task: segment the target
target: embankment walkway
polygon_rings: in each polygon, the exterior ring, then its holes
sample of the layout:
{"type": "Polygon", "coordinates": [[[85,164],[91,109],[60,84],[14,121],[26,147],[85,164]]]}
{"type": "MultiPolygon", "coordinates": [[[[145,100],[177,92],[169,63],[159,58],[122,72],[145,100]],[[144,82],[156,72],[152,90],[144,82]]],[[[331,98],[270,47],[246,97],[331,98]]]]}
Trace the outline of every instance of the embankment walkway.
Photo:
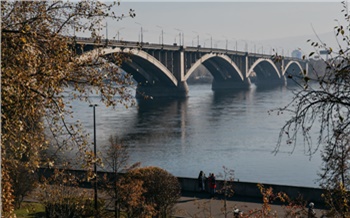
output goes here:
{"type": "MultiPolygon", "coordinates": [[[[174,213],[174,217],[179,218],[224,218],[224,200],[219,196],[210,199],[209,193],[184,191],[181,197],[175,207],[174,213]]],[[[227,213],[228,211],[227,217],[232,218],[233,216],[232,210],[236,208],[242,211],[244,215],[248,215],[250,211],[257,210],[261,210],[263,205],[262,196],[261,198],[251,197],[247,197],[235,195],[226,201],[227,213]]],[[[275,212],[278,215],[275,217],[285,217],[286,211],[285,207],[283,205],[276,203],[271,203],[271,211],[275,212]]],[[[315,210],[316,214],[316,217],[322,217],[325,211],[322,205],[315,204],[316,208],[315,210]]],[[[307,207],[300,209],[295,210],[305,215],[300,217],[307,217],[307,207]]]]}
{"type": "MultiPolygon", "coordinates": [[[[198,192],[198,180],[195,178],[190,178],[178,177],[181,187],[182,195],[176,205],[174,213],[174,217],[184,217],[188,218],[193,217],[204,218],[208,217],[215,218],[225,217],[222,211],[224,204],[223,197],[219,195],[215,196],[212,200],[207,192],[198,192]]],[[[233,208],[237,208],[241,210],[246,214],[250,211],[262,208],[263,204],[262,195],[256,183],[234,181],[228,183],[233,186],[234,194],[227,202],[226,208],[229,213],[227,217],[233,217],[232,212],[233,208]]],[[[322,189],[317,188],[267,184],[263,184],[265,188],[272,188],[274,193],[282,192],[287,194],[292,199],[302,198],[307,205],[310,202],[315,202],[317,217],[321,217],[322,213],[325,212],[323,204],[323,200],[321,196],[323,192],[322,189]]],[[[272,211],[276,211],[278,215],[277,217],[284,217],[286,212],[285,207],[277,202],[272,202],[271,207],[272,211]]],[[[69,172],[78,176],[85,176],[86,171],[76,170],[71,170],[69,172]]],[[[47,169],[42,169],[41,175],[48,176],[51,172],[47,169]]],[[[91,183],[81,184],[83,188],[87,188],[92,191],[91,183]]],[[[223,181],[218,179],[217,181],[218,191],[223,185],[223,181]]],[[[99,179],[105,174],[110,177],[109,172],[98,172],[99,179]]],[[[298,209],[307,212],[307,207],[300,209],[298,209]]]]}

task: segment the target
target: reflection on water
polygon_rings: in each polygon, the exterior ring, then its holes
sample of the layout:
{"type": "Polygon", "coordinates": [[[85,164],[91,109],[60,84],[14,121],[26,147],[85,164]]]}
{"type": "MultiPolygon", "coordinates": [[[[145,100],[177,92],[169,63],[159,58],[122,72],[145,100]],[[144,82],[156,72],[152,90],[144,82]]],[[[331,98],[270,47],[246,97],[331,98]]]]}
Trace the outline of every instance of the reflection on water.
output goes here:
{"type": "MultiPolygon", "coordinates": [[[[223,93],[212,92],[210,85],[203,84],[190,86],[189,98],[180,100],[142,100],[138,101],[137,107],[127,109],[119,108],[115,111],[102,106],[98,107],[96,120],[97,124],[98,146],[106,145],[110,136],[116,136],[130,147],[130,156],[131,162],[141,162],[143,166],[152,165],[162,167],[177,176],[196,177],[199,171],[218,173],[222,172],[222,166],[235,170],[235,178],[244,181],[306,186],[315,186],[314,182],[321,162],[320,158],[317,154],[311,161],[303,153],[303,147],[299,146],[294,153],[290,155],[291,148],[283,147],[278,155],[271,154],[276,144],[279,131],[289,114],[277,115],[273,113],[269,115],[269,110],[286,105],[292,96],[291,92],[288,88],[280,87],[269,89],[258,89],[254,87],[248,90],[223,93]]],[[[81,111],[75,116],[82,120],[87,129],[92,131],[91,112],[86,106],[76,102],[74,106],[74,111],[81,111]]]]}
{"type": "Polygon", "coordinates": [[[213,103],[214,105],[218,104],[222,104],[226,105],[226,104],[236,100],[244,100],[248,97],[252,90],[248,89],[250,90],[234,90],[227,92],[214,92],[213,95],[213,103]]]}
{"type": "Polygon", "coordinates": [[[169,100],[165,99],[153,100],[138,100],[137,117],[134,123],[129,123],[129,128],[136,130],[128,133],[125,135],[121,136],[123,140],[127,140],[131,142],[138,142],[142,144],[149,143],[156,143],[163,140],[165,138],[185,138],[185,129],[186,111],[187,103],[188,99],[173,99],[169,100]]]}

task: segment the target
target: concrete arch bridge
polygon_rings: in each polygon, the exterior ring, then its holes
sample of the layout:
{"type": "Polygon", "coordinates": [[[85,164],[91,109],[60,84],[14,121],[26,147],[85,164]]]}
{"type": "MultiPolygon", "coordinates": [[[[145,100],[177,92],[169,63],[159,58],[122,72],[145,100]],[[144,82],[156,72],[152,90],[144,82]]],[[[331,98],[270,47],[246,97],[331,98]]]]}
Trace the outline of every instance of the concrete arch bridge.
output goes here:
{"type": "MultiPolygon", "coordinates": [[[[140,98],[145,95],[155,97],[187,97],[189,92],[187,80],[200,65],[204,65],[213,76],[212,91],[228,91],[236,89],[248,88],[252,82],[258,86],[272,86],[281,85],[286,83],[286,75],[298,75],[302,72],[307,72],[308,65],[307,61],[299,59],[284,57],[280,57],[277,59],[272,59],[271,55],[268,55],[231,50],[195,47],[188,47],[173,45],[168,45],[119,41],[108,40],[108,45],[102,50],[106,56],[111,54],[121,52],[130,54],[130,60],[122,63],[121,68],[132,75],[137,82],[136,98],[140,98]]],[[[78,38],[77,45],[84,44],[84,52],[93,50],[97,45],[86,38],[78,38]]]]}

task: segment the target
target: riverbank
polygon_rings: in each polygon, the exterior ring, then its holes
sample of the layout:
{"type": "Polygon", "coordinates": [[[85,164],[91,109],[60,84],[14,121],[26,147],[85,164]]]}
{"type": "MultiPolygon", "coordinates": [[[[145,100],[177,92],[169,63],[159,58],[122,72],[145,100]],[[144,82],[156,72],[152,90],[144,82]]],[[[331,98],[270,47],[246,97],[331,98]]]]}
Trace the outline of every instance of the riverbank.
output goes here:
{"type": "MultiPolygon", "coordinates": [[[[291,198],[294,199],[302,197],[306,201],[311,202],[309,201],[316,202],[322,204],[323,201],[322,196],[323,190],[319,188],[315,188],[295,186],[288,186],[284,185],[257,183],[237,181],[228,181],[228,185],[232,187],[236,196],[240,196],[252,198],[261,198],[262,196],[257,184],[262,184],[265,188],[272,188],[274,193],[282,192],[286,194],[291,198]]],[[[177,177],[181,186],[181,190],[184,192],[198,192],[198,182],[197,178],[177,177]]],[[[53,169],[42,168],[38,170],[39,178],[42,176],[47,177],[47,178],[53,175],[53,169]]],[[[86,171],[82,170],[66,170],[67,172],[80,178],[86,178],[86,171]]],[[[104,172],[98,171],[98,178],[113,178],[114,175],[110,172],[104,172]]],[[[83,188],[92,188],[91,182],[82,182],[78,185],[83,188]]],[[[219,190],[223,187],[224,181],[217,177],[217,189],[219,190]]]]}
{"type": "MultiPolygon", "coordinates": [[[[224,206],[224,201],[222,195],[216,195],[213,199],[207,192],[189,191],[182,191],[181,196],[178,200],[176,204],[172,213],[172,217],[179,218],[207,217],[220,218],[224,218],[225,216],[223,212],[224,206]]],[[[226,202],[226,206],[228,214],[228,217],[232,217],[232,213],[234,209],[238,209],[246,215],[253,211],[261,210],[263,205],[262,196],[258,198],[244,196],[234,195],[232,197],[228,198],[226,202]]],[[[270,203],[271,211],[278,215],[276,217],[284,217],[287,211],[285,206],[277,202],[270,203]]],[[[30,217],[35,214],[35,217],[45,217],[44,211],[44,207],[37,207],[41,209],[39,210],[33,211],[33,208],[31,207],[30,217]]],[[[317,217],[321,217],[325,211],[321,205],[316,203],[315,206],[315,210],[317,217]]],[[[34,197],[28,196],[23,200],[26,202],[38,202],[34,197]]],[[[304,214],[307,212],[307,208],[306,207],[302,208],[298,208],[297,211],[304,214]]],[[[99,192],[99,197],[108,200],[109,198],[108,196],[104,196],[103,194],[99,192]]],[[[89,189],[84,191],[93,195],[93,189],[89,189]]],[[[29,217],[27,216],[18,216],[21,217],[29,217]]]]}
{"type": "MultiPolygon", "coordinates": [[[[190,178],[178,177],[181,187],[181,196],[174,207],[173,216],[178,218],[201,217],[213,217],[218,218],[225,217],[223,210],[225,201],[224,200],[224,195],[220,194],[216,194],[213,198],[208,192],[202,192],[198,190],[198,182],[196,178],[190,178]]],[[[233,209],[237,208],[247,214],[252,211],[261,210],[263,206],[263,195],[261,194],[257,183],[252,183],[235,181],[227,183],[232,186],[235,194],[231,197],[227,198],[226,205],[226,210],[229,214],[228,217],[232,217],[232,213],[233,209]]],[[[280,192],[284,192],[292,199],[302,196],[305,206],[296,210],[302,213],[307,213],[307,205],[311,202],[315,202],[316,213],[319,218],[326,211],[321,198],[322,190],[313,188],[275,185],[271,184],[262,184],[266,188],[272,188],[274,193],[280,192]]],[[[278,217],[283,217],[287,212],[287,207],[279,201],[273,201],[268,204],[271,206],[271,210],[278,214],[278,217]]],[[[81,189],[89,196],[93,196],[93,191],[91,183],[86,182],[80,184],[81,189]]],[[[86,172],[81,170],[70,170],[68,173],[84,177],[86,172]]],[[[112,199],[103,192],[98,190],[98,196],[108,202],[112,199]]],[[[40,169],[39,173],[42,176],[47,176],[52,173],[52,169],[40,169]]],[[[38,202],[38,201],[33,194],[26,197],[23,201],[30,202],[38,202]]],[[[224,181],[220,180],[217,180],[217,190],[221,189],[224,181]]],[[[99,172],[98,176],[102,177],[104,175],[108,177],[112,174],[105,172],[99,172]]]]}

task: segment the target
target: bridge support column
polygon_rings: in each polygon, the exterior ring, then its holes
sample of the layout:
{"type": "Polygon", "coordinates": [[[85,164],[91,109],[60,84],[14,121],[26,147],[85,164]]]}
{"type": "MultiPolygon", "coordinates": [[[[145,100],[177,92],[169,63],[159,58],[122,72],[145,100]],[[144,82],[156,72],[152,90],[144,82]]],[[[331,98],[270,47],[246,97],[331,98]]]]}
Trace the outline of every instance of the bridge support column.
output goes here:
{"type": "Polygon", "coordinates": [[[245,59],[244,63],[245,63],[244,69],[243,73],[244,71],[244,78],[247,78],[248,73],[249,69],[249,65],[248,52],[245,54],[245,59]]]}
{"type": "Polygon", "coordinates": [[[143,98],[153,98],[151,99],[160,98],[187,98],[189,89],[186,81],[179,83],[177,87],[161,86],[162,85],[157,86],[157,85],[142,86],[138,86],[136,90],[136,98],[140,99],[143,98]]]}

